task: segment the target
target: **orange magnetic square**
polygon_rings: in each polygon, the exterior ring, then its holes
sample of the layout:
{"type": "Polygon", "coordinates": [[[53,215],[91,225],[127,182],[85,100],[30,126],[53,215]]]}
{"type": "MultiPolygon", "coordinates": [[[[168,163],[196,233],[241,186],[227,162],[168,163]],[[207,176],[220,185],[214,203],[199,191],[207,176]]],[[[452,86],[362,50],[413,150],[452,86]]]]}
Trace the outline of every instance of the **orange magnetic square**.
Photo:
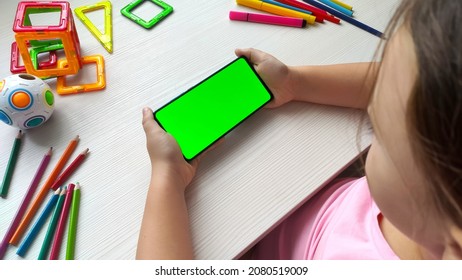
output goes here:
{"type": "Polygon", "coordinates": [[[81,64],[80,66],[79,56],[72,39],[72,35],[68,33],[58,32],[49,32],[41,34],[15,33],[15,38],[26,69],[27,73],[34,75],[38,77],[51,76],[59,76],[75,74],[79,71],[81,64]],[[60,68],[60,67],[49,69],[35,69],[32,62],[27,45],[27,42],[31,40],[46,40],[49,39],[59,39],[63,42],[65,56],[69,66],[66,68],[60,68]]]}
{"type": "MultiPolygon", "coordinates": [[[[66,80],[65,76],[58,76],[57,81],[57,93],[64,95],[69,94],[73,94],[87,92],[100,90],[105,88],[106,84],[105,76],[104,61],[103,56],[99,55],[95,55],[91,56],[81,57],[81,62],[83,65],[92,63],[96,63],[97,75],[97,83],[79,85],[67,86],[65,80],[66,80]]],[[[58,68],[66,68],[68,64],[66,60],[58,60],[58,68]]]]}

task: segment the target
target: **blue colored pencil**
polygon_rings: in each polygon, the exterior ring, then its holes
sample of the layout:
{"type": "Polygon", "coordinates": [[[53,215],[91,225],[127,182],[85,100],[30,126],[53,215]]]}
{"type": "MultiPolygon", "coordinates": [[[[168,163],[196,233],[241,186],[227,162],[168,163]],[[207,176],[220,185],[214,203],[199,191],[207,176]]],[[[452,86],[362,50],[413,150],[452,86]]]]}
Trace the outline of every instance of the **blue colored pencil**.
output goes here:
{"type": "Polygon", "coordinates": [[[351,17],[353,16],[353,11],[347,9],[329,0],[319,0],[317,1],[321,2],[326,5],[329,6],[334,9],[351,17]]]}
{"type": "Polygon", "coordinates": [[[314,6],[320,9],[324,10],[341,19],[342,19],[347,22],[372,34],[381,38],[383,38],[383,33],[356,20],[346,15],[319,2],[312,0],[301,0],[306,3],[314,6]]]}
{"type": "Polygon", "coordinates": [[[65,197],[67,192],[67,188],[65,186],[61,191],[57,202],[51,219],[40,251],[38,258],[38,260],[44,260],[48,258],[48,254],[51,242],[55,233],[56,227],[63,205],[65,197]]]}
{"type": "Polygon", "coordinates": [[[289,9],[303,13],[309,14],[312,15],[312,12],[305,10],[292,6],[286,4],[271,0],[263,0],[261,1],[270,4],[272,4],[277,6],[289,9]]]}
{"type": "Polygon", "coordinates": [[[46,205],[44,209],[37,220],[34,224],[31,229],[26,236],[26,237],[20,245],[16,253],[18,255],[24,257],[25,254],[43,226],[49,216],[51,212],[55,207],[57,201],[61,190],[59,188],[50,199],[46,205]]]}

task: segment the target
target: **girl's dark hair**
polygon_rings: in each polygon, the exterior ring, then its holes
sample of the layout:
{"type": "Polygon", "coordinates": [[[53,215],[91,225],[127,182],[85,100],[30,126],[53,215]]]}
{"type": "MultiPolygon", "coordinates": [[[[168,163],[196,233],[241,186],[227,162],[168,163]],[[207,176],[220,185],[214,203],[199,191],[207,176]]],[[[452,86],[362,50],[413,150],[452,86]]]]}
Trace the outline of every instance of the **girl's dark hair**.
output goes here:
{"type": "Polygon", "coordinates": [[[417,61],[418,73],[407,106],[406,124],[408,129],[414,155],[430,186],[431,198],[439,211],[452,223],[462,229],[462,19],[462,0],[404,0],[398,8],[387,30],[388,35],[402,24],[407,28],[413,40],[417,61]]]}

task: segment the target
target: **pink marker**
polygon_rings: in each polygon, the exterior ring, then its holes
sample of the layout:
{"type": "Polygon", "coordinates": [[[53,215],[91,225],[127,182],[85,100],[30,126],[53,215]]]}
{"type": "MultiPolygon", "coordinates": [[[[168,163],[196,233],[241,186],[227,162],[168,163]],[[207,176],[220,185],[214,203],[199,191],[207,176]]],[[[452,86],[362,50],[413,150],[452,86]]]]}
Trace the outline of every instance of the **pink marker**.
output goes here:
{"type": "Polygon", "coordinates": [[[301,28],[306,26],[306,20],[299,18],[288,17],[271,15],[251,13],[244,12],[230,11],[229,16],[230,20],[246,21],[251,22],[267,24],[280,25],[284,26],[297,27],[301,28]]]}

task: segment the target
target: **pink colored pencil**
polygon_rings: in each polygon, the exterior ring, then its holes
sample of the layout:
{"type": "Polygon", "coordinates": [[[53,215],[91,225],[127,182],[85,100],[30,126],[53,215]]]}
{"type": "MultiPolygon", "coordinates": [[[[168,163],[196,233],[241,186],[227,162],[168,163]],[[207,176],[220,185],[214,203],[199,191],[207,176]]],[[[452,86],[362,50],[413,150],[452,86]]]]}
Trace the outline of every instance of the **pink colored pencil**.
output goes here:
{"type": "Polygon", "coordinates": [[[74,160],[63,172],[56,180],[51,187],[54,190],[58,189],[61,185],[65,183],[65,179],[66,181],[70,176],[81,164],[85,158],[89,151],[88,147],[78,155],[74,160]]]}
{"type": "Polygon", "coordinates": [[[0,245],[0,259],[3,259],[5,253],[11,238],[15,232],[23,216],[26,211],[29,204],[48,165],[52,154],[52,148],[50,148],[44,156],[37,170],[21,203],[5,235],[5,236],[0,245]]]}
{"type": "Polygon", "coordinates": [[[73,191],[75,187],[76,186],[72,183],[68,185],[68,188],[63,207],[58,223],[55,236],[54,237],[51,249],[51,251],[49,259],[52,260],[57,260],[59,255],[60,250],[64,232],[68,218],[69,214],[69,210],[71,205],[73,195],[73,191]]]}

